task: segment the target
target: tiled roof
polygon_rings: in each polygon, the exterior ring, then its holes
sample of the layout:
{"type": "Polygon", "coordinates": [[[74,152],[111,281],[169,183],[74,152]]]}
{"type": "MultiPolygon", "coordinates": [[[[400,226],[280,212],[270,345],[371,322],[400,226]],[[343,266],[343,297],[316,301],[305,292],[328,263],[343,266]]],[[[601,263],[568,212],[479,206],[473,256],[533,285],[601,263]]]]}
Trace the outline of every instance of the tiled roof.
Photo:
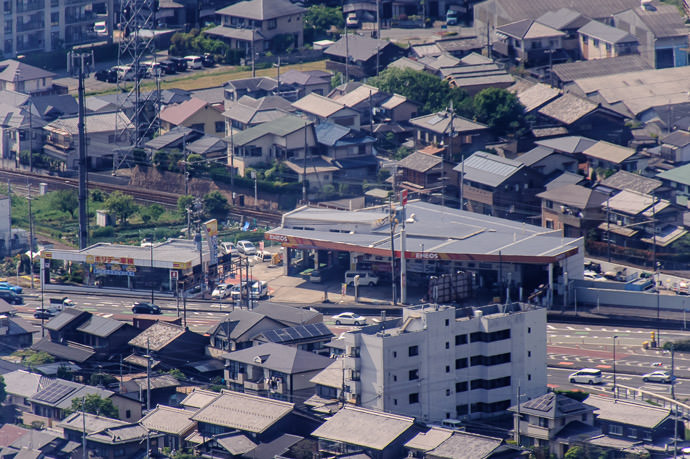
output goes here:
{"type": "Polygon", "coordinates": [[[0,61],[0,81],[13,82],[17,82],[33,80],[44,78],[51,78],[57,76],[53,73],[42,69],[13,59],[7,59],[9,60],[0,61]]]}
{"type": "Polygon", "coordinates": [[[306,12],[306,9],[296,5],[288,0],[249,0],[236,3],[216,11],[217,15],[230,16],[245,18],[262,21],[292,15],[298,15],[306,12]]]}
{"type": "Polygon", "coordinates": [[[188,100],[176,105],[167,106],[160,114],[160,119],[174,125],[180,125],[190,117],[207,106],[209,102],[193,97],[188,100]]]}
{"type": "MultiPolygon", "coordinates": [[[[386,47],[397,46],[390,42],[357,35],[350,35],[348,38],[348,51],[351,62],[366,61],[374,57],[378,53],[382,53],[386,47]]],[[[345,37],[343,37],[325,50],[324,54],[328,56],[335,56],[341,58],[345,58],[346,50],[345,37]]]]}
{"type": "Polygon", "coordinates": [[[223,354],[223,358],[229,361],[235,361],[287,374],[295,374],[314,371],[323,369],[332,362],[329,358],[310,352],[301,350],[295,347],[271,342],[236,351],[223,354]]]}
{"type": "Polygon", "coordinates": [[[598,108],[598,105],[587,99],[578,97],[571,94],[564,94],[553,100],[538,110],[539,113],[567,125],[571,125],[591,113],[598,108]]]}
{"type": "Polygon", "coordinates": [[[617,164],[621,163],[635,154],[635,150],[633,149],[614,144],[604,141],[599,141],[583,151],[584,155],[610,162],[617,164]]]}
{"type": "Polygon", "coordinates": [[[398,167],[424,173],[436,166],[442,163],[442,158],[415,151],[403,159],[398,162],[398,167]]]}
{"type": "Polygon", "coordinates": [[[196,423],[190,419],[193,413],[188,410],[175,408],[163,405],[159,405],[139,421],[145,428],[155,431],[177,435],[181,435],[194,427],[196,423]]]}
{"type": "Polygon", "coordinates": [[[578,79],[618,74],[627,72],[652,69],[650,65],[639,55],[627,55],[616,57],[583,61],[578,61],[554,65],[553,70],[554,74],[563,82],[570,82],[578,79]]]}
{"type": "Polygon", "coordinates": [[[146,349],[149,345],[151,351],[159,351],[170,343],[184,334],[186,330],[182,327],[177,325],[161,322],[156,322],[131,340],[129,341],[129,345],[143,349],[146,349]]]}
{"type": "Polygon", "coordinates": [[[625,31],[608,25],[598,21],[591,21],[578,30],[578,33],[593,38],[598,39],[606,43],[614,44],[638,42],[637,38],[631,35],[625,31]]]}
{"type": "Polygon", "coordinates": [[[314,114],[320,117],[327,118],[333,115],[346,107],[343,103],[314,93],[311,93],[294,102],[293,105],[296,109],[309,113],[314,114]]]}

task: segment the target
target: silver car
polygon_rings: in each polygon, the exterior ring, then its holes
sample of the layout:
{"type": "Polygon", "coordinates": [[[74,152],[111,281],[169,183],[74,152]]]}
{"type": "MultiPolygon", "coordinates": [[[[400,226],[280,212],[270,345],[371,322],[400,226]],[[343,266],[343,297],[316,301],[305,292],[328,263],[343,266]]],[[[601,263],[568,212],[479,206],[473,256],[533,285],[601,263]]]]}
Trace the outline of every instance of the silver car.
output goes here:
{"type": "Polygon", "coordinates": [[[670,383],[676,378],[668,371],[660,370],[656,371],[643,375],[642,379],[645,382],[670,383]]]}

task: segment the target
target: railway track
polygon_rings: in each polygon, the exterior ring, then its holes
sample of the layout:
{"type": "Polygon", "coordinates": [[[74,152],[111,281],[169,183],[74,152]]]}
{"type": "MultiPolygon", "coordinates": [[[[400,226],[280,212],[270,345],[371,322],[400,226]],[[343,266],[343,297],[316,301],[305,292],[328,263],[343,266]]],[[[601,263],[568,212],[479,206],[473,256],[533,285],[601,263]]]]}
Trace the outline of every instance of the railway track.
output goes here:
{"type": "MultiPolygon", "coordinates": [[[[142,190],[127,186],[117,185],[89,180],[88,189],[98,189],[105,192],[119,191],[132,196],[137,202],[149,204],[157,203],[169,208],[176,208],[179,194],[155,190],[142,190]]],[[[3,182],[13,182],[23,190],[27,189],[25,183],[29,182],[37,194],[39,183],[46,183],[52,185],[51,189],[78,188],[78,179],[74,178],[54,176],[4,169],[0,169],[0,177],[3,182]]],[[[231,206],[228,214],[235,217],[256,219],[257,223],[272,226],[280,225],[282,217],[281,213],[231,206]]]]}

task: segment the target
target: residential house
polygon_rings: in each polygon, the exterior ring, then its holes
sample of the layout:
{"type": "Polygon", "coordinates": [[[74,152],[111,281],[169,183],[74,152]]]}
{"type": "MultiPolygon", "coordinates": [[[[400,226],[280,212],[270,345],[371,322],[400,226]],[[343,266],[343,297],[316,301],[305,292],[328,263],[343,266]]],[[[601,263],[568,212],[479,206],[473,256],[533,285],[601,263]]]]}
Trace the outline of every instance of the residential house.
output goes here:
{"type": "Polygon", "coordinates": [[[250,348],[224,354],[223,357],[226,362],[225,379],[229,388],[241,392],[264,396],[275,399],[296,402],[301,402],[313,393],[314,385],[309,380],[332,362],[329,358],[290,346],[271,342],[254,346],[250,348]]]}
{"type": "Polygon", "coordinates": [[[598,141],[582,136],[562,136],[554,138],[539,140],[535,142],[538,146],[546,147],[556,152],[574,156],[579,161],[584,160],[583,152],[598,141]]]}
{"type": "Polygon", "coordinates": [[[177,388],[181,385],[180,381],[171,375],[167,374],[162,374],[157,376],[132,378],[120,384],[120,394],[139,401],[144,406],[155,406],[161,404],[168,405],[177,403],[179,394],[177,392],[177,388]],[[151,403],[147,400],[149,392],[151,396],[151,403]]]}
{"type": "Polygon", "coordinates": [[[0,451],[4,448],[9,446],[17,440],[28,433],[30,430],[10,423],[6,423],[0,427],[0,451]]]}
{"type": "MultiPolygon", "coordinates": [[[[129,122],[124,120],[125,114],[110,112],[85,115],[86,144],[90,161],[89,166],[93,168],[112,168],[113,150],[129,141],[129,134],[124,131],[129,122]]],[[[74,170],[78,168],[78,116],[69,118],[59,118],[43,127],[46,133],[46,142],[44,146],[44,153],[48,156],[63,162],[66,169],[74,170]]]]}
{"type": "Polygon", "coordinates": [[[580,53],[583,59],[590,60],[616,57],[638,53],[638,39],[625,31],[608,25],[598,21],[590,21],[578,30],[578,34],[580,38],[580,53]]]}
{"type": "Polygon", "coordinates": [[[439,422],[446,418],[467,419],[494,416],[504,411],[515,401],[517,384],[531,398],[545,393],[546,369],[543,360],[546,350],[545,338],[541,332],[545,326],[546,310],[522,304],[515,303],[505,308],[494,305],[460,310],[453,307],[424,304],[403,308],[403,317],[363,328],[356,333],[345,333],[343,337],[346,347],[344,358],[344,398],[365,408],[381,410],[430,422],[439,422]],[[385,390],[381,393],[380,385],[385,383],[385,390]]]}
{"type": "Polygon", "coordinates": [[[113,459],[119,457],[137,457],[145,449],[144,445],[148,444],[153,455],[163,445],[161,440],[162,434],[155,431],[148,432],[146,428],[141,425],[87,413],[75,412],[56,425],[62,430],[64,439],[74,448],[72,455],[57,457],[79,457],[84,456],[92,458],[113,459]],[[81,448],[85,440],[86,444],[86,451],[82,453],[81,448]]]}
{"type": "MultiPolygon", "coordinates": [[[[236,133],[228,141],[232,147],[229,153],[228,164],[240,175],[244,175],[246,168],[259,164],[269,164],[294,160],[301,166],[306,157],[313,156],[313,150],[316,145],[316,137],[314,132],[313,123],[293,115],[286,115],[281,118],[258,125],[236,133]]],[[[321,177],[322,181],[326,177],[321,177]]]]}
{"type": "Polygon", "coordinates": [[[233,129],[243,130],[266,122],[275,120],[282,117],[286,114],[295,112],[296,110],[289,101],[279,96],[265,96],[258,99],[245,95],[235,102],[231,101],[226,101],[226,109],[223,115],[226,119],[228,134],[233,129]]]}
{"type": "Polygon", "coordinates": [[[245,436],[255,443],[269,441],[285,433],[296,434],[304,434],[314,423],[297,415],[294,411],[294,404],[289,402],[239,392],[223,390],[215,399],[197,411],[190,419],[198,423],[198,432],[203,436],[208,437],[221,434],[235,432],[245,436]]]}
{"type": "Polygon", "coordinates": [[[228,143],[223,139],[210,135],[206,135],[187,145],[187,151],[191,154],[197,154],[206,159],[216,159],[225,162],[227,158],[228,143]]]}
{"type": "Polygon", "coordinates": [[[317,438],[319,451],[323,455],[345,456],[349,454],[363,453],[368,457],[380,459],[392,459],[406,456],[404,445],[414,437],[418,432],[414,424],[415,418],[385,412],[346,405],[313,432],[312,436],[317,438]]]}
{"type": "Polygon", "coordinates": [[[249,310],[235,309],[226,316],[225,320],[220,321],[209,330],[210,338],[210,346],[209,351],[213,357],[220,357],[221,353],[217,351],[235,351],[251,347],[253,337],[264,331],[269,330],[284,328],[285,325],[262,314],[249,310]]]}
{"type": "Polygon", "coordinates": [[[409,191],[413,197],[422,197],[428,200],[438,201],[440,196],[449,201],[455,201],[458,194],[458,189],[459,178],[458,173],[454,169],[454,163],[445,160],[442,155],[427,154],[421,151],[416,151],[397,162],[399,176],[398,186],[409,191]]]}
{"type": "Polygon", "coordinates": [[[280,75],[280,82],[289,86],[294,85],[301,87],[299,97],[301,98],[310,93],[315,93],[319,95],[327,95],[331,89],[331,83],[332,73],[320,70],[312,70],[302,71],[292,69],[280,75]]]}
{"type": "Polygon", "coordinates": [[[612,20],[617,28],[625,30],[638,39],[639,43],[639,50],[642,57],[647,63],[655,68],[677,67],[688,65],[688,35],[683,17],[674,6],[660,1],[645,1],[639,5],[612,15],[612,20]]]}
{"type": "MultiPolygon", "coordinates": [[[[7,90],[36,96],[53,94],[56,90],[53,86],[53,79],[57,75],[49,71],[12,59],[0,61],[0,90],[7,90]]],[[[5,54],[7,55],[7,48],[5,54]]]]}
{"type": "Polygon", "coordinates": [[[580,57],[580,53],[578,29],[585,25],[590,21],[588,17],[579,12],[569,8],[559,8],[561,9],[547,11],[536,19],[536,21],[557,30],[563,31],[565,35],[562,38],[562,47],[572,58],[576,59],[580,57]]]}
{"type": "Polygon", "coordinates": [[[43,120],[49,122],[54,120],[59,117],[69,117],[78,115],[78,104],[76,99],[71,95],[65,93],[60,95],[50,95],[31,97],[29,102],[31,113],[39,117],[43,120]]]}
{"type": "Polygon", "coordinates": [[[482,151],[478,151],[455,167],[455,171],[464,176],[460,178],[464,203],[463,207],[473,212],[516,220],[523,220],[535,217],[539,213],[540,203],[535,195],[543,190],[543,176],[520,162],[482,151]]]}
{"type": "Polygon", "coordinates": [[[27,321],[19,317],[10,317],[5,313],[0,316],[0,349],[6,352],[23,348],[30,347],[33,342],[33,334],[39,330],[27,321]]]}
{"type": "Polygon", "coordinates": [[[461,457],[469,459],[485,459],[505,457],[511,457],[511,452],[514,456],[519,454],[519,448],[508,445],[504,439],[467,432],[436,427],[432,427],[426,432],[420,432],[403,446],[409,451],[408,457],[428,459],[451,459],[461,457]]]}
{"type": "Polygon", "coordinates": [[[578,162],[576,158],[572,156],[558,152],[550,148],[539,145],[531,150],[520,155],[515,159],[546,177],[548,177],[565,172],[575,173],[578,169],[578,162]]]}
{"type": "Polygon", "coordinates": [[[186,410],[194,413],[208,404],[217,398],[219,394],[218,392],[202,389],[198,387],[194,387],[190,393],[180,402],[180,406],[186,410]]]}
{"type": "Polygon", "coordinates": [[[202,132],[183,126],[176,126],[165,133],[157,136],[144,144],[144,147],[152,154],[157,151],[162,150],[176,150],[181,152],[186,150],[188,145],[205,136],[202,132]]]}
{"type": "Polygon", "coordinates": [[[608,195],[580,185],[565,185],[560,187],[547,190],[537,195],[542,201],[542,226],[549,229],[562,230],[564,237],[586,237],[588,230],[597,226],[605,217],[601,207],[602,203],[606,201],[608,195]]]}
{"type": "Polygon", "coordinates": [[[676,167],[672,169],[664,171],[656,175],[656,178],[661,181],[665,190],[669,190],[664,193],[660,193],[664,197],[681,206],[688,207],[688,201],[690,197],[690,164],[676,167]]]}
{"type": "Polygon", "coordinates": [[[328,121],[359,130],[361,121],[360,114],[355,110],[346,106],[345,104],[327,97],[311,93],[293,103],[293,107],[305,114],[308,118],[317,122],[323,122],[328,121]]]}
{"type": "Polygon", "coordinates": [[[63,438],[57,431],[48,429],[42,430],[29,429],[27,433],[19,437],[15,440],[7,447],[2,449],[1,453],[3,457],[19,459],[25,458],[62,457],[70,457],[73,452],[80,446],[75,443],[70,443],[63,438]]]}
{"type": "Polygon", "coordinates": [[[600,169],[617,171],[622,170],[632,172],[644,169],[648,159],[633,149],[600,140],[583,151],[582,153],[586,160],[586,170],[588,175],[594,170],[600,169]]]}
{"type": "Polygon", "coordinates": [[[625,171],[619,171],[606,178],[597,185],[596,189],[601,191],[607,194],[614,193],[618,191],[627,190],[635,191],[644,194],[655,194],[662,186],[662,181],[638,174],[625,171]]]}
{"type": "Polygon", "coordinates": [[[495,32],[498,39],[492,43],[492,50],[501,55],[512,59],[524,65],[537,65],[552,62],[554,58],[559,58],[550,53],[557,53],[563,49],[563,40],[566,34],[559,30],[530,19],[524,19],[495,27],[495,32]]]}
{"type": "Polygon", "coordinates": [[[417,116],[419,106],[402,95],[394,94],[380,105],[379,110],[379,116],[386,122],[406,123],[411,119],[417,116]]]}
{"type": "Polygon", "coordinates": [[[319,324],[323,323],[323,314],[311,308],[306,308],[298,304],[291,305],[287,303],[261,302],[254,307],[253,311],[257,313],[262,314],[272,319],[280,322],[288,326],[293,326],[315,324],[319,324]]]}
{"type": "Polygon", "coordinates": [[[31,114],[25,105],[16,106],[0,102],[0,157],[10,160],[26,162],[28,158],[22,158],[21,152],[26,152],[30,150],[34,153],[40,153],[43,148],[45,133],[43,129],[46,123],[39,117],[31,114]]]}
{"type": "Polygon", "coordinates": [[[410,123],[415,130],[416,142],[424,146],[428,145],[445,146],[449,147],[448,159],[453,161],[463,157],[467,153],[483,148],[488,144],[492,137],[488,127],[480,123],[469,120],[445,111],[430,114],[411,119],[410,123]]]}
{"type": "MultiPolygon", "coordinates": [[[[484,89],[493,87],[498,88],[507,88],[511,86],[515,83],[514,77],[510,75],[504,66],[495,63],[490,59],[488,64],[482,62],[475,64],[470,62],[475,60],[475,55],[471,54],[461,59],[458,66],[450,68],[441,69],[440,73],[443,79],[447,81],[451,87],[459,88],[465,90],[469,95],[473,96],[484,89]]],[[[486,59],[482,55],[482,59],[486,59]]]]}
{"type": "Polygon", "coordinates": [[[133,347],[133,353],[123,360],[128,363],[144,368],[148,367],[145,355],[149,354],[152,368],[160,366],[167,369],[178,368],[190,362],[197,361],[200,355],[204,355],[204,349],[209,340],[201,335],[190,331],[181,326],[162,322],[156,322],[129,341],[129,345],[133,347]]]}
{"type": "Polygon", "coordinates": [[[252,52],[259,53],[271,50],[282,52],[286,47],[301,48],[303,43],[304,16],[307,10],[287,0],[244,0],[225,7],[216,11],[216,15],[220,18],[221,25],[205,30],[206,35],[226,41],[231,48],[244,49],[247,58],[251,59],[252,52]]]}
{"type": "Polygon", "coordinates": [[[553,66],[553,72],[554,84],[558,87],[566,89],[572,86],[574,81],[583,78],[603,76],[643,70],[648,70],[652,68],[639,54],[633,54],[612,58],[592,60],[577,61],[557,64],[553,66]]]}
{"type": "Polygon", "coordinates": [[[31,406],[31,412],[25,412],[22,417],[23,423],[28,424],[38,422],[47,427],[51,426],[54,422],[64,419],[68,410],[72,410],[72,400],[80,400],[85,396],[95,394],[102,398],[111,400],[118,411],[119,418],[130,422],[134,422],[141,418],[141,404],[137,401],[120,395],[108,390],[61,379],[54,379],[39,391],[31,396],[28,400],[31,406]]]}
{"type": "Polygon", "coordinates": [[[69,308],[64,310],[45,324],[48,335],[34,345],[35,350],[46,352],[58,359],[71,361],[81,364],[87,363],[95,365],[96,361],[106,361],[118,356],[127,355],[129,350],[128,341],[138,334],[137,330],[127,323],[110,318],[95,315],[87,311],[69,308]]]}
{"type": "Polygon", "coordinates": [[[661,157],[669,162],[678,164],[690,162],[690,132],[682,130],[676,130],[660,139],[661,143],[659,151],[661,157]]]}
{"type": "MultiPolygon", "coordinates": [[[[590,395],[583,403],[594,407],[595,425],[600,428],[602,434],[586,439],[583,443],[601,447],[607,451],[615,450],[625,446],[632,447],[636,446],[646,449],[649,454],[655,451],[668,451],[673,448],[674,430],[674,418],[670,408],[662,408],[644,404],[594,395],[590,395]],[[617,447],[611,447],[611,443],[617,443],[617,447]]],[[[682,421],[677,420],[679,432],[683,427],[682,421]]]]}
{"type": "Polygon", "coordinates": [[[374,145],[376,139],[362,131],[329,122],[322,122],[314,127],[318,145],[321,151],[322,158],[339,168],[335,173],[335,181],[348,179],[357,180],[375,178],[378,171],[379,161],[374,152],[374,145]]]}
{"type": "Polygon", "coordinates": [[[343,386],[344,382],[344,359],[340,358],[335,358],[332,363],[312,377],[310,381],[315,387],[314,394],[303,403],[312,409],[310,410],[318,415],[324,415],[329,416],[335,413],[343,406],[342,401],[344,398],[343,386]]]}
{"type": "Polygon", "coordinates": [[[390,94],[381,91],[377,88],[360,82],[346,83],[337,87],[329,94],[329,98],[357,111],[359,114],[361,124],[369,124],[373,123],[374,109],[390,98],[390,94]]]}
{"type": "Polygon", "coordinates": [[[595,406],[580,402],[563,394],[551,392],[509,408],[514,414],[514,426],[515,438],[519,440],[519,444],[523,446],[541,448],[548,448],[550,454],[558,458],[563,458],[566,451],[572,445],[561,443],[559,436],[564,429],[571,429],[576,426],[593,432],[595,406]]]}
{"type": "Polygon", "coordinates": [[[352,78],[359,79],[376,75],[379,70],[385,69],[388,64],[404,55],[404,50],[393,42],[357,35],[350,35],[342,37],[324,51],[324,55],[329,59],[326,63],[326,69],[334,72],[338,72],[344,75],[348,75],[352,78]]]}
{"type": "Polygon", "coordinates": [[[320,354],[326,351],[325,344],[331,341],[334,335],[326,325],[322,323],[315,323],[317,324],[300,325],[263,331],[253,337],[252,340],[254,346],[266,343],[273,343],[295,347],[300,350],[320,354]]]}
{"type": "Polygon", "coordinates": [[[40,374],[26,371],[22,369],[6,373],[2,375],[5,385],[5,390],[7,395],[3,405],[10,407],[14,410],[14,419],[18,421],[24,412],[31,412],[31,404],[29,400],[32,396],[44,389],[48,385],[54,381],[40,374]]]}
{"type": "Polygon", "coordinates": [[[237,101],[245,95],[257,99],[268,96],[275,95],[280,96],[292,102],[300,98],[300,87],[293,84],[279,84],[278,80],[268,77],[254,77],[245,79],[231,80],[223,84],[225,105],[226,111],[229,107],[229,102],[237,101]]]}
{"type": "Polygon", "coordinates": [[[190,410],[175,408],[164,405],[159,405],[140,420],[140,424],[148,430],[157,432],[163,435],[160,441],[160,447],[167,447],[173,450],[180,451],[184,449],[185,439],[193,432],[196,427],[196,423],[190,419],[193,414],[190,410]]]}
{"type": "Polygon", "coordinates": [[[222,114],[222,111],[205,101],[194,97],[177,105],[170,105],[160,112],[161,132],[163,134],[178,126],[183,126],[203,133],[209,135],[225,138],[225,121],[222,114]]]}
{"type": "Polygon", "coordinates": [[[529,114],[534,112],[558,97],[561,93],[559,89],[553,87],[542,83],[536,83],[518,91],[517,96],[520,102],[524,107],[525,114],[529,114]]]}

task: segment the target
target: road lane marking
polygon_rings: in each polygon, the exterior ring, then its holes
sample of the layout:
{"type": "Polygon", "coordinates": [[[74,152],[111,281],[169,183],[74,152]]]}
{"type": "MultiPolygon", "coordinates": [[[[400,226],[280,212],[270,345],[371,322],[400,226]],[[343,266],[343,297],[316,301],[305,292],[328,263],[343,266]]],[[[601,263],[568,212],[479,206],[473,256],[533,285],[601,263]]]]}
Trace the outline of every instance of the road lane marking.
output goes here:
{"type": "Polygon", "coordinates": [[[560,364],[558,365],[574,365],[574,363],[572,362],[566,361],[562,361],[558,363],[560,364]]]}

